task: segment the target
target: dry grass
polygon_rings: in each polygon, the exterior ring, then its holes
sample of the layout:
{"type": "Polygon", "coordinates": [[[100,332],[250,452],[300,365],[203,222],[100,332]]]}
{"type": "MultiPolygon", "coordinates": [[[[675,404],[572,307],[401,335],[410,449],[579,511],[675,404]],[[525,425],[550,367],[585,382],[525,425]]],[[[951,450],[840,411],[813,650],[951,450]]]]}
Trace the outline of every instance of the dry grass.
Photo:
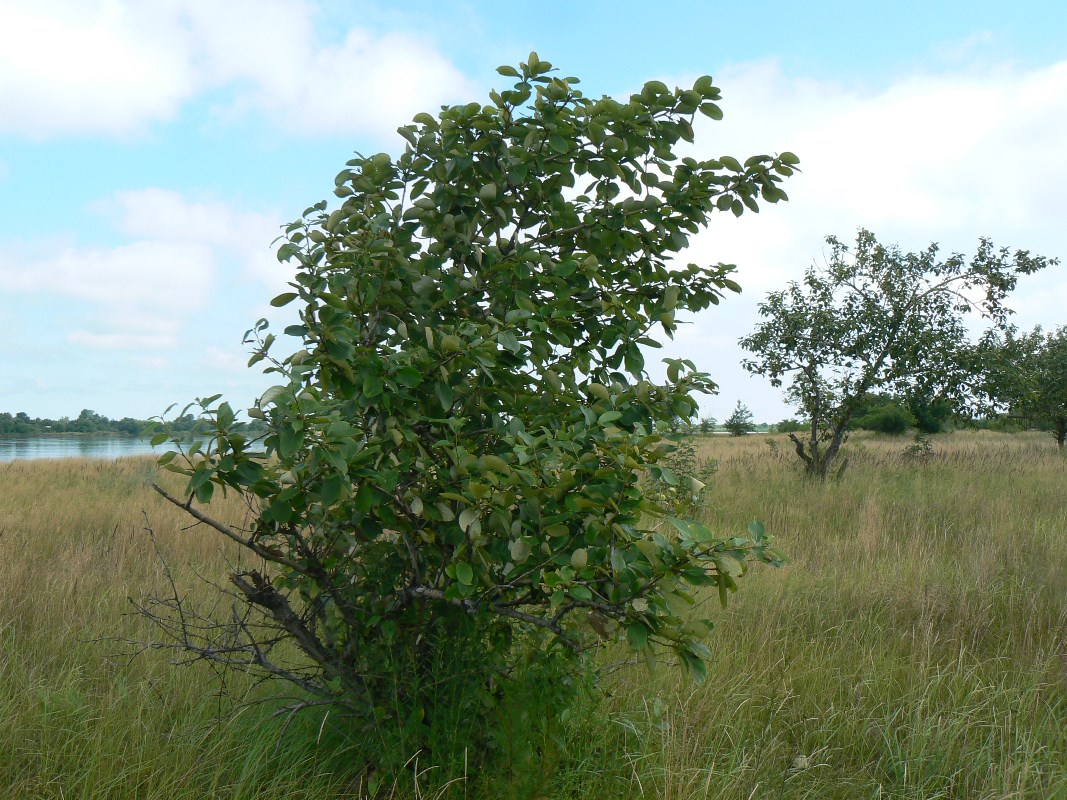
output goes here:
{"type": "Polygon", "coordinates": [[[702,455],[720,462],[706,516],[721,531],[737,530],[754,516],[764,520],[792,561],[783,571],[752,574],[727,612],[713,612],[719,623],[711,644],[717,654],[705,687],[689,687],[672,671],[649,679],[632,673],[617,687],[616,712],[626,722],[633,769],[613,777],[616,794],[663,797],[772,798],[1066,798],[1067,786],[1067,464],[1046,436],[963,433],[935,438],[933,455],[919,464],[901,454],[910,440],[861,435],[850,445],[851,464],[842,480],[818,486],[799,476],[785,437],[712,438],[702,441],[702,455]]]}
{"type": "MultiPolygon", "coordinates": [[[[610,679],[611,698],[574,716],[566,758],[538,790],[546,797],[781,798],[953,798],[960,800],[1067,797],[1067,463],[1044,436],[969,433],[935,438],[933,455],[919,463],[901,454],[910,441],[864,435],[851,442],[851,465],[842,480],[818,486],[800,478],[785,437],[709,438],[699,445],[719,463],[705,514],[723,532],[741,529],[750,518],[762,518],[792,560],[782,571],[760,570],[748,577],[728,611],[709,610],[719,624],[711,642],[715,655],[707,684],[695,688],[674,669],[621,671],[610,679]]],[[[194,571],[218,578],[226,571],[219,537],[201,528],[183,529],[189,521],[144,486],[155,473],[151,460],[101,461],[18,462],[0,465],[0,645],[0,796],[16,798],[321,798],[362,796],[358,776],[345,772],[345,743],[328,734],[316,741],[318,721],[290,734],[278,756],[273,754],[278,728],[256,707],[219,726],[208,673],[197,667],[173,668],[159,652],[129,662],[111,637],[150,639],[154,634],[126,600],[164,585],[160,562],[145,528],[147,517],[180,582],[194,588],[194,571]]],[[[470,796],[503,796],[493,776],[481,776],[470,796]]],[[[214,511],[238,520],[245,510],[223,500],[214,511]]],[[[417,796],[413,785],[396,787],[393,797],[417,796]]]]}
{"type": "MultiPolygon", "coordinates": [[[[166,588],[157,546],[174,568],[177,579],[206,600],[192,572],[222,579],[226,559],[218,536],[202,528],[187,529],[188,519],[145,486],[156,475],[152,459],[73,460],[0,463],[0,541],[7,556],[0,562],[0,796],[14,798],[322,797],[322,790],[338,783],[314,764],[306,749],[294,748],[272,757],[276,725],[265,730],[255,724],[256,710],[221,725],[209,673],[197,666],[175,669],[160,652],[131,660],[124,655],[130,647],[114,639],[153,640],[158,634],[133,610],[128,598],[166,588]],[[148,523],[155,530],[155,543],[146,530],[148,523]]],[[[222,501],[215,512],[239,520],[244,511],[237,503],[222,501]]]]}

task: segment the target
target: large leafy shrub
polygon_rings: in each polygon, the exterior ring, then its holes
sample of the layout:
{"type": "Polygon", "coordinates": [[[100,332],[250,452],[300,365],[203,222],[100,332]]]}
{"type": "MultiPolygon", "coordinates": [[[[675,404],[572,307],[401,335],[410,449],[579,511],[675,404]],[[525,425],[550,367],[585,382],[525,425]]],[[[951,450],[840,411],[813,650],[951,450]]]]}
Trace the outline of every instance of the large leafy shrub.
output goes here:
{"type": "Polygon", "coordinates": [[[274,298],[274,306],[299,303],[295,352],[276,358],[265,322],[255,326],[253,358],[279,381],[248,412],[268,429],[258,441],[236,429],[232,407],[212,397],[200,403],[205,425],[199,442],[163,457],[168,467],[188,477],[188,499],[172,498],[262,560],[233,570],[243,621],[207,639],[185,629],[180,645],[208,658],[247,663],[296,683],[306,703],[332,703],[383,737],[386,755],[445,748],[449,730],[467,738],[482,725],[484,712],[521,695],[531,682],[563,691],[583,669],[583,654],[603,640],[622,640],[651,661],[667,650],[701,676],[709,623],[696,615],[698,595],[711,586],[724,602],[752,558],[778,563],[761,526],[723,536],[692,520],[670,517],[642,491],[646,474],[670,485],[677,477],[659,463],[672,448],[657,431],[671,417],[691,418],[698,408],[691,394],[714,386],[691,362],[667,358],[668,384],[650,381],[642,348],[657,347],[653,333],[674,334],[677,313],[701,311],[736,289],[729,266],[670,265],[716,209],[735,213],[786,198],[778,184],[797,164],[792,154],[701,160],[676,155],[677,146],[693,141],[694,114],[719,119],[719,91],[708,76],[681,90],[653,81],[626,101],[585,98],[572,78],[551,77],[551,65],[532,54],[527,63],[498,70],[515,81],[482,104],[451,106],[399,129],[408,146],[397,159],[383,154],[353,158],[336,179],[337,206],[318,202],[288,228],[278,258],[297,265],[291,291],[274,298]],[[246,529],[223,525],[202,508],[220,488],[241,493],[254,513],[246,529]]]}

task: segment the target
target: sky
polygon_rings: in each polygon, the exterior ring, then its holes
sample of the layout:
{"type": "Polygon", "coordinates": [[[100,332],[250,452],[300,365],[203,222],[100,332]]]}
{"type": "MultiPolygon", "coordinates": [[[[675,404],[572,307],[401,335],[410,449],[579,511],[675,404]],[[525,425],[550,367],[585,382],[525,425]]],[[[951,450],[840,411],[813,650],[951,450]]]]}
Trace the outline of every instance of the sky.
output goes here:
{"type": "MultiPolygon", "coordinates": [[[[723,92],[724,121],[698,120],[694,150],[704,158],[794,151],[803,172],[783,184],[791,200],[742,217],[717,216],[681,257],[682,263],[734,263],[743,292],[694,317],[658,355],[691,359],[720,384],[720,394],[701,399],[702,413],[723,420],[741,399],[762,423],[796,415],[776,388],[741,369],[737,340],[757,325],[759,300],[827,259],[826,235],[850,241],[861,226],[908,251],[939,241],[943,252],[973,253],[979,240],[1067,259],[1067,4],[1059,0],[820,3],[671,0],[408,1],[212,0],[0,0],[0,387],[0,410],[58,419],[88,408],[110,417],[154,417],[173,405],[220,392],[237,407],[246,407],[271,384],[256,368],[248,369],[243,334],[261,317],[284,323],[269,303],[293,275],[274,255],[281,228],[315,202],[332,197],[333,177],[355,153],[402,152],[397,127],[446,103],[488,102],[488,91],[509,84],[494,69],[524,60],[531,50],[580,81],[585,95],[625,97],[653,78],[682,87],[709,73],[723,92]]],[[[1020,328],[1067,324],[1067,266],[1023,278],[1011,300],[1020,328]]]]}

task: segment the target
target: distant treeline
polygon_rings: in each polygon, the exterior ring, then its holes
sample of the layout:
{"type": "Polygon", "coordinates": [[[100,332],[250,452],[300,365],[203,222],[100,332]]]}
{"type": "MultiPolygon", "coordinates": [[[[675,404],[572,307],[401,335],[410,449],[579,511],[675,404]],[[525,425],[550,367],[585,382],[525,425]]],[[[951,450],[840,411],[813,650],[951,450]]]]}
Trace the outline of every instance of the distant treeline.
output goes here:
{"type": "MultiPolygon", "coordinates": [[[[75,418],[63,417],[57,420],[45,418],[32,418],[25,412],[10,413],[0,411],[0,435],[97,434],[112,434],[138,436],[143,434],[151,421],[126,417],[114,420],[86,408],[75,418]]],[[[167,429],[175,433],[191,431],[197,423],[197,418],[190,413],[167,422],[167,429]]]]}

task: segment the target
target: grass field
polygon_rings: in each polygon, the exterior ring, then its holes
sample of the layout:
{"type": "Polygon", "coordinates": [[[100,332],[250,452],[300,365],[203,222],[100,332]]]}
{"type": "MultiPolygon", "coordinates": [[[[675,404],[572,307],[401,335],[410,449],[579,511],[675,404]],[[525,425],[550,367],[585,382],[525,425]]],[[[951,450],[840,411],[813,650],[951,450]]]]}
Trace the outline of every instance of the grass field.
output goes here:
{"type": "MultiPolygon", "coordinates": [[[[1067,464],[1045,434],[958,433],[934,438],[932,455],[920,462],[901,455],[909,440],[857,436],[850,445],[851,464],[841,480],[820,486],[801,479],[783,436],[700,439],[701,456],[719,460],[703,515],[725,533],[760,517],[792,560],[783,570],[758,569],[745,580],[729,609],[709,612],[716,621],[708,683],[696,688],[673,667],[623,669],[609,674],[606,700],[573,716],[564,746],[521,774],[472,775],[445,790],[449,797],[529,796],[552,798],[982,798],[1067,798],[1067,464]]],[[[217,723],[220,705],[210,673],[198,665],[174,668],[163,651],[131,659],[121,639],[154,638],[126,598],[166,587],[156,544],[195,598],[210,600],[193,573],[222,578],[226,559],[217,537],[188,523],[144,486],[154,473],[152,460],[13,462],[0,468],[0,798],[332,798],[365,796],[359,775],[346,768],[350,743],[319,715],[294,725],[276,749],[281,723],[259,704],[217,723]]],[[[391,791],[393,797],[436,797],[445,777],[421,768],[391,791]]],[[[230,685],[238,694],[253,684],[237,676],[230,685]]],[[[236,504],[217,513],[242,514],[236,504]]]]}

